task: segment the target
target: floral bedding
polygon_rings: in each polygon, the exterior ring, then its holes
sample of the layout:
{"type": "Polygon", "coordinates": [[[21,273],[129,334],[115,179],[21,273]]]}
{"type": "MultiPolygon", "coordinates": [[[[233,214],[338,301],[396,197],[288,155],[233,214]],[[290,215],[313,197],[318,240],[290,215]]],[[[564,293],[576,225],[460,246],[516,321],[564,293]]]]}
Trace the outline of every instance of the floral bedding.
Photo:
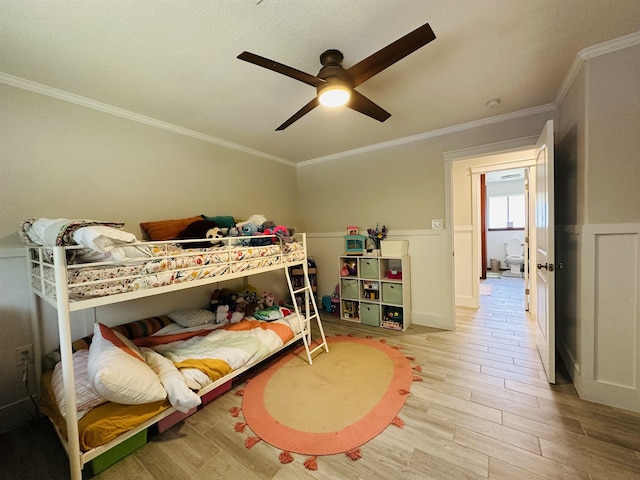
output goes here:
{"type": "MultiPolygon", "coordinates": [[[[232,248],[216,247],[205,249],[184,249],[177,245],[165,244],[154,245],[150,247],[152,258],[148,260],[115,265],[83,266],[69,266],[67,273],[69,298],[76,300],[99,297],[170,285],[222,275],[229,272],[234,273],[253,270],[304,259],[304,250],[302,244],[295,242],[263,246],[237,247],[232,248]]],[[[45,281],[45,295],[55,297],[54,270],[52,265],[45,264],[41,274],[45,281]]],[[[32,266],[32,286],[41,291],[40,267],[37,263],[32,266]]]]}

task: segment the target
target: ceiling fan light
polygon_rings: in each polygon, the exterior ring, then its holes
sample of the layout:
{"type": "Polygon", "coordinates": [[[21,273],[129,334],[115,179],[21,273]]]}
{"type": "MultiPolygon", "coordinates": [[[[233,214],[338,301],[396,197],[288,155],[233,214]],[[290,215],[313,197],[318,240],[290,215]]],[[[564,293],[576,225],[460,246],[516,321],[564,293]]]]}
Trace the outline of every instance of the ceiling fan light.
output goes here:
{"type": "Polygon", "coordinates": [[[323,89],[320,93],[318,98],[320,103],[325,106],[330,107],[336,107],[345,105],[349,101],[351,93],[349,89],[343,86],[339,85],[335,85],[333,86],[329,86],[323,89]]]}

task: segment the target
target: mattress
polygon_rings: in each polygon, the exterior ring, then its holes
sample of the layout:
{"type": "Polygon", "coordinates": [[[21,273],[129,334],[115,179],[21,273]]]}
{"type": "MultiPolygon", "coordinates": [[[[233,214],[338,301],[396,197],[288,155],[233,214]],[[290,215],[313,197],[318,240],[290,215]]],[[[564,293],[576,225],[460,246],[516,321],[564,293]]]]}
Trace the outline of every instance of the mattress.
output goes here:
{"type": "MultiPolygon", "coordinates": [[[[67,277],[69,298],[73,300],[87,299],[159,287],[219,276],[229,273],[245,272],[305,259],[305,254],[303,244],[296,242],[263,246],[232,247],[234,248],[216,247],[204,249],[185,249],[173,244],[154,244],[150,246],[151,258],[144,261],[139,260],[117,264],[93,264],[71,265],[67,266],[67,277]]],[[[52,264],[45,262],[34,262],[32,266],[32,287],[50,297],[55,297],[55,272],[52,264]]]]}

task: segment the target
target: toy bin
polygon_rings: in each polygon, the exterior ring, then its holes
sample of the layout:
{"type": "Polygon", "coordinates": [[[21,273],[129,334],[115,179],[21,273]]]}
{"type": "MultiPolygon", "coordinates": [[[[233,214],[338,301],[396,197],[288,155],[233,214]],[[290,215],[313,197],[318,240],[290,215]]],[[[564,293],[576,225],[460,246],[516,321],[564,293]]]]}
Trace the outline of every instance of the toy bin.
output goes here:
{"type": "Polygon", "coordinates": [[[96,475],[119,461],[147,443],[147,429],[144,429],[123,442],[115,446],[109,450],[90,461],[91,470],[93,475],[96,475]]]}
{"type": "Polygon", "coordinates": [[[360,320],[362,324],[366,325],[380,327],[380,306],[377,304],[373,304],[362,302],[360,305],[360,320]]]}
{"type": "Polygon", "coordinates": [[[387,241],[383,240],[380,242],[381,246],[381,256],[386,257],[400,257],[408,255],[408,240],[387,241]]]}
{"type": "Polygon", "coordinates": [[[344,298],[355,299],[359,299],[358,288],[358,280],[354,279],[345,279],[341,279],[341,284],[340,288],[342,293],[340,294],[344,298]]]}
{"type": "Polygon", "coordinates": [[[361,258],[359,266],[360,266],[360,277],[362,278],[375,280],[379,278],[379,264],[377,258],[361,258]]]}
{"type": "Polygon", "coordinates": [[[391,270],[391,269],[387,271],[387,278],[393,280],[402,280],[402,270],[391,270]]]}
{"type": "Polygon", "coordinates": [[[382,288],[382,301],[385,303],[389,303],[399,305],[403,305],[403,285],[398,283],[383,283],[382,288]]]}

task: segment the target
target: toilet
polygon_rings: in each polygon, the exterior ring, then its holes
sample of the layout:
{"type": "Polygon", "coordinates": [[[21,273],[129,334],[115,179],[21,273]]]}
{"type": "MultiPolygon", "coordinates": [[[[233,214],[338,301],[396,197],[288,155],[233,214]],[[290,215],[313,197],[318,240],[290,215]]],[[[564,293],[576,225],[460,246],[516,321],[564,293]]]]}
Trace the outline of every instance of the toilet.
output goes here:
{"type": "Polygon", "coordinates": [[[522,242],[517,239],[511,239],[506,245],[506,262],[510,267],[510,273],[515,274],[519,276],[521,275],[521,267],[524,263],[523,248],[522,242]]]}

